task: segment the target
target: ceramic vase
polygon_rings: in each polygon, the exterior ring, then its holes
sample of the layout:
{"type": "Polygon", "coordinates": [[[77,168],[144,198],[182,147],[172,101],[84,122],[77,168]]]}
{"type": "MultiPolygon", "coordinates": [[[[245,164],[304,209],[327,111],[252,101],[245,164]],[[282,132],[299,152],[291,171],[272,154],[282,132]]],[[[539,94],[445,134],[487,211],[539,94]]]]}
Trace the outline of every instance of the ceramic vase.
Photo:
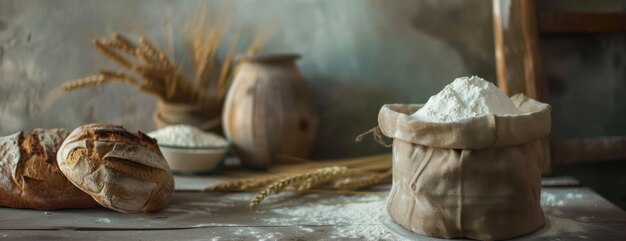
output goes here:
{"type": "Polygon", "coordinates": [[[317,118],[312,107],[311,94],[307,86],[307,82],[296,65],[296,61],[300,56],[288,54],[289,55],[273,55],[239,56],[240,64],[234,79],[225,99],[222,121],[225,134],[234,145],[236,151],[244,166],[252,168],[267,168],[275,161],[277,155],[293,156],[303,158],[307,157],[315,139],[317,127],[317,118]]]}

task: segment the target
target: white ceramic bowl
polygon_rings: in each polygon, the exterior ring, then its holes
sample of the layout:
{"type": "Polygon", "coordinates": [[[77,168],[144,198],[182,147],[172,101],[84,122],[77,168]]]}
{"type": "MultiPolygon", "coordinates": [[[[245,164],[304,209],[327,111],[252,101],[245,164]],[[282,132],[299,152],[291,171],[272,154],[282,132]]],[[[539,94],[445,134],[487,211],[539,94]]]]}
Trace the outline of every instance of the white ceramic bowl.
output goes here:
{"type": "Polygon", "coordinates": [[[161,151],[173,172],[183,174],[207,174],[219,172],[221,168],[224,159],[228,150],[228,146],[220,147],[183,147],[163,145],[159,145],[161,151]]]}

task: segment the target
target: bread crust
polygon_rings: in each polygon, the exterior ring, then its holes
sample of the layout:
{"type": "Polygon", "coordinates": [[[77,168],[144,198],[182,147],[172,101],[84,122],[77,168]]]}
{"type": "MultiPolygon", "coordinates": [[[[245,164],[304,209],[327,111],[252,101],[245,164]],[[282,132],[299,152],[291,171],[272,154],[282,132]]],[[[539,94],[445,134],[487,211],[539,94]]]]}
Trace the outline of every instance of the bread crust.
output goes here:
{"type": "Polygon", "coordinates": [[[57,151],[68,132],[62,129],[35,129],[24,138],[22,132],[0,138],[0,205],[15,208],[27,208],[45,210],[72,208],[86,208],[100,206],[91,197],[73,185],[63,174],[57,166],[56,157],[57,151]]]}
{"type": "Polygon", "coordinates": [[[119,126],[107,124],[89,124],[74,129],[62,144],[57,155],[57,161],[60,169],[72,183],[92,197],[103,206],[121,212],[150,212],[160,210],[169,204],[174,190],[174,181],[170,169],[155,140],[140,132],[134,134],[119,126]]]}

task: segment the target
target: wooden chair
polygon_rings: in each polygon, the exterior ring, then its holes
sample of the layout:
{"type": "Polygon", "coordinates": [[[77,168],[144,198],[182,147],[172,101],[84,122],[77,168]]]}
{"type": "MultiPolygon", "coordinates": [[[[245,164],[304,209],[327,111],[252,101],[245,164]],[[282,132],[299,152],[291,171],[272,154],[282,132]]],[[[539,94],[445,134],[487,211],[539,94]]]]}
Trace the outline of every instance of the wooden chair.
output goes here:
{"type": "MultiPolygon", "coordinates": [[[[541,34],[554,33],[583,33],[587,34],[621,32],[626,32],[626,13],[620,12],[616,13],[552,12],[543,12],[537,11],[535,0],[493,0],[493,21],[498,84],[501,89],[509,95],[523,93],[530,97],[541,101],[545,100],[543,79],[538,45],[538,41],[541,34]]],[[[609,137],[580,138],[576,139],[552,140],[548,144],[551,157],[543,168],[544,173],[549,173],[552,165],[556,165],[608,160],[626,160],[626,136],[613,136],[609,137]]]]}

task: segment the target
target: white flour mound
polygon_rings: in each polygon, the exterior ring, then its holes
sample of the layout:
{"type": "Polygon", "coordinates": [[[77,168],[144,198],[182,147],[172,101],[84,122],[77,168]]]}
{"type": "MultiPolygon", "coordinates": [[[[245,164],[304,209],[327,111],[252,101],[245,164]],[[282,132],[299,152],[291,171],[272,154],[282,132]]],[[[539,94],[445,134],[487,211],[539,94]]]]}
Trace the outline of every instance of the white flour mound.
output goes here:
{"type": "Polygon", "coordinates": [[[172,146],[189,147],[223,147],[228,145],[228,142],[222,137],[213,133],[205,132],[196,127],[188,125],[171,125],[173,126],[168,126],[149,133],[147,134],[157,140],[159,144],[172,146]]]}
{"type": "Polygon", "coordinates": [[[470,77],[461,77],[456,79],[436,95],[432,96],[423,107],[410,116],[423,121],[440,123],[449,122],[455,122],[465,118],[476,117],[488,114],[503,115],[511,115],[522,114],[522,112],[516,108],[510,99],[497,87],[491,83],[477,76],[470,77]]]}

